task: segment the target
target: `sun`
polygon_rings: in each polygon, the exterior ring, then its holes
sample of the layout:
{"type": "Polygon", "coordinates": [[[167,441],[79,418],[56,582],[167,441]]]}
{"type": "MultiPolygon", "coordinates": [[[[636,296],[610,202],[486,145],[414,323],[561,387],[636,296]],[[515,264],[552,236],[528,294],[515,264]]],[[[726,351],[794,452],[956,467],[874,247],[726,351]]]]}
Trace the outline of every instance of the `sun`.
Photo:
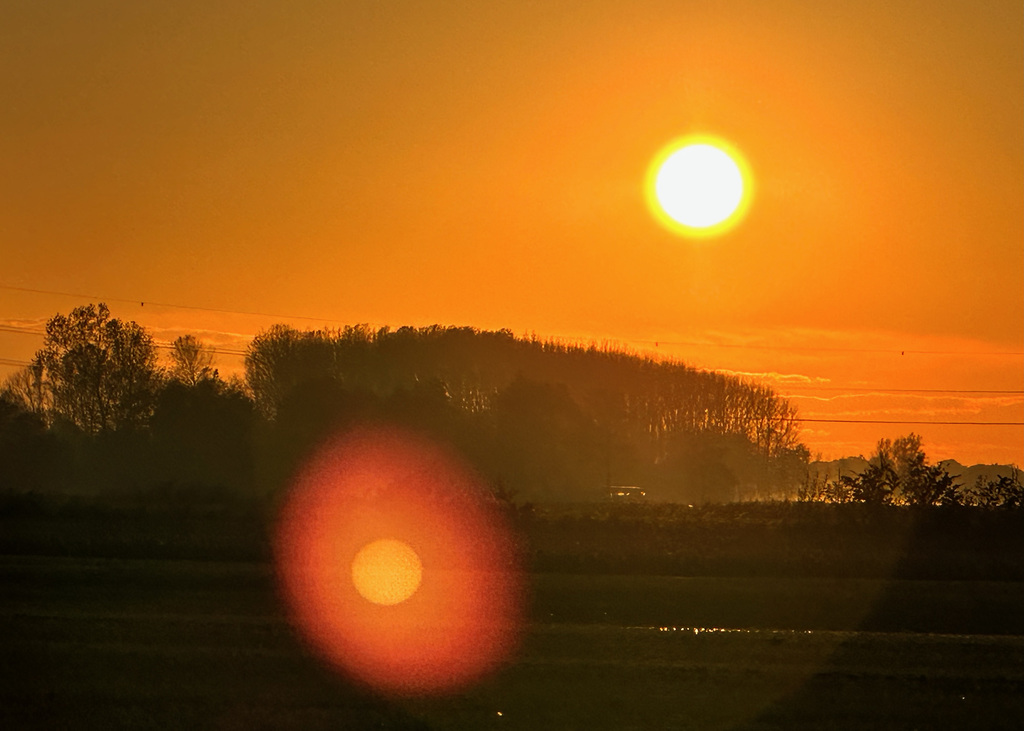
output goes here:
{"type": "Polygon", "coordinates": [[[420,586],[422,575],[422,566],[418,554],[407,544],[401,541],[392,539],[382,539],[371,542],[360,549],[352,562],[351,568],[352,580],[359,594],[375,604],[388,606],[398,604],[410,598],[420,586]]]}
{"type": "Polygon", "coordinates": [[[676,140],[661,150],[651,163],[646,182],[646,193],[649,206],[660,222],[675,233],[693,237],[705,237],[718,235],[733,227],[744,215],[751,199],[751,177],[745,160],[732,146],[719,139],[706,136],[691,136],[676,140]]]}

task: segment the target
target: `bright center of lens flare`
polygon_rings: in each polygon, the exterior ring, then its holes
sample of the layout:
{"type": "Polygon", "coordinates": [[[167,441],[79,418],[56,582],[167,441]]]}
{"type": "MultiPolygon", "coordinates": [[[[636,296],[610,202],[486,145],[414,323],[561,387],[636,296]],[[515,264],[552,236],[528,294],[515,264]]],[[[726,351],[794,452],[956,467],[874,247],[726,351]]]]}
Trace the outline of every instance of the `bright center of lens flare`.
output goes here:
{"type": "Polygon", "coordinates": [[[691,137],[675,141],[662,150],[652,163],[648,173],[647,196],[652,212],[670,230],[687,236],[702,237],[717,235],[732,227],[742,216],[750,200],[750,175],[742,156],[728,144],[711,137],[691,137]]]}
{"type": "Polygon", "coordinates": [[[380,424],[358,426],[326,437],[294,473],[276,525],[274,546],[279,585],[293,624],[314,651],[349,680],[387,697],[420,697],[458,693],[497,670],[518,646],[523,626],[524,590],[518,545],[503,509],[480,476],[458,454],[424,436],[395,427],[380,424]]]}
{"type": "Polygon", "coordinates": [[[353,583],[360,594],[369,601],[376,604],[388,606],[401,603],[413,595],[420,586],[422,575],[422,567],[419,556],[407,543],[392,539],[381,539],[368,544],[359,551],[353,560],[351,570],[353,583]]]}

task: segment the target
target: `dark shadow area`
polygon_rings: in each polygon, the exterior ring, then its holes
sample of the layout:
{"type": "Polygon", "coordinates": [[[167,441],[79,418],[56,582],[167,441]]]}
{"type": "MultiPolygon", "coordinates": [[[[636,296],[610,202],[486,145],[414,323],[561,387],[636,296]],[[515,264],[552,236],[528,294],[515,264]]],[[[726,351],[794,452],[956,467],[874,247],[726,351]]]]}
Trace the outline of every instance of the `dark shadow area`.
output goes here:
{"type": "Polygon", "coordinates": [[[1024,640],[1019,635],[1012,638],[960,635],[890,633],[857,635],[844,640],[819,671],[756,718],[745,729],[1001,729],[1017,729],[1024,710],[1024,640]]]}
{"type": "Polygon", "coordinates": [[[285,729],[351,728],[420,729],[429,727],[401,708],[344,683],[305,650],[278,607],[272,574],[265,565],[152,561],[57,559],[1,560],[0,569],[4,591],[1,642],[4,648],[0,682],[0,724],[5,728],[47,729],[172,728],[285,729]]]}

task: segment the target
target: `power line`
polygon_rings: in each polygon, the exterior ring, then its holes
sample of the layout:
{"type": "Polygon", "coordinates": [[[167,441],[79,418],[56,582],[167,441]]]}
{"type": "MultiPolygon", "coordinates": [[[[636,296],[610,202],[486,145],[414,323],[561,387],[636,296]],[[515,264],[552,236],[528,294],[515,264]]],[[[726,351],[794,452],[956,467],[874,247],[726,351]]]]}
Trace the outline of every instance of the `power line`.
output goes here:
{"type": "MultiPolygon", "coordinates": [[[[684,345],[704,347],[782,351],[868,353],[912,355],[1012,356],[1017,357],[1024,356],[1024,351],[963,351],[866,348],[853,348],[814,346],[797,346],[721,343],[713,343],[697,341],[680,341],[628,339],[624,342],[653,344],[656,348],[662,345],[684,345]]],[[[300,315],[238,310],[114,297],[105,297],[84,294],[0,284],[0,289],[100,301],[119,302],[168,308],[251,316],[320,322],[336,324],[337,319],[300,315]]]]}
{"type": "Polygon", "coordinates": [[[656,347],[663,345],[674,345],[700,347],[779,351],[814,352],[867,353],[898,355],[952,355],[975,356],[1012,356],[1019,357],[1024,356],[1024,351],[965,351],[865,348],[777,345],[722,343],[718,343],[702,341],[630,340],[627,342],[652,344],[656,347]]]}
{"type": "Polygon", "coordinates": [[[143,307],[147,305],[168,308],[212,312],[224,314],[231,314],[297,320],[303,320],[330,323],[338,323],[336,319],[299,315],[246,311],[190,305],[113,297],[103,297],[99,296],[23,287],[0,284],[0,289],[74,298],[107,302],[116,302],[138,304],[143,307]]]}
{"type": "Polygon", "coordinates": [[[897,393],[932,394],[968,394],[991,395],[1024,395],[1024,390],[998,390],[976,389],[922,389],[900,388],[838,387],[823,387],[808,385],[794,385],[784,387],[788,390],[797,390],[801,389],[839,392],[843,394],[866,393],[882,393],[886,394],[897,393]]]}
{"type": "MultiPolygon", "coordinates": [[[[243,350],[220,348],[213,346],[202,345],[205,352],[210,352],[220,354],[243,356],[248,354],[248,351],[243,350]]],[[[173,343],[162,341],[160,342],[154,342],[154,348],[169,350],[175,349],[173,343]]]]}
{"type": "MultiPolygon", "coordinates": [[[[5,332],[19,334],[38,336],[46,336],[46,331],[12,327],[0,325],[0,332],[5,332]]],[[[246,355],[248,351],[237,349],[223,348],[219,348],[215,346],[203,345],[206,351],[222,354],[233,355],[246,355]]],[[[154,341],[154,347],[162,349],[169,349],[173,348],[173,344],[165,341],[154,341]]]]}
{"type": "MultiPolygon", "coordinates": [[[[916,394],[959,394],[982,395],[1024,395],[1024,390],[1002,389],[925,389],[903,388],[871,387],[820,386],[812,384],[786,384],[775,386],[780,391],[805,390],[834,392],[841,395],[848,394],[868,394],[872,393],[891,394],[901,393],[916,394]]],[[[44,331],[0,325],[0,332],[4,332],[40,336],[46,335],[44,331]]],[[[224,348],[206,345],[205,350],[219,354],[243,356],[247,354],[247,350],[224,348]]],[[[172,348],[172,344],[165,342],[156,342],[154,346],[164,349],[172,348]]]]}
{"type": "Polygon", "coordinates": [[[19,334],[43,336],[46,334],[44,330],[35,330],[22,328],[18,328],[10,326],[0,325],[0,331],[19,334]]]}
{"type": "MultiPolygon", "coordinates": [[[[961,426],[1024,426],[1024,421],[1020,422],[961,421],[928,421],[906,420],[854,419],[841,419],[806,417],[796,416],[793,420],[805,423],[863,424],[884,425],[915,425],[919,426],[932,425],[961,426]]],[[[0,365],[19,366],[29,366],[32,362],[5,358],[0,357],[0,365]]],[[[241,351],[213,351],[220,353],[227,353],[239,355],[246,355],[241,351]]],[[[171,344],[156,344],[158,348],[171,348],[171,344]]],[[[968,393],[975,393],[973,390],[968,393]]]]}
{"type": "Polygon", "coordinates": [[[929,421],[895,420],[849,419],[807,418],[797,416],[793,420],[808,423],[835,423],[868,424],[916,425],[946,425],[969,426],[1024,426],[1024,421],[1018,422],[948,421],[929,421]]]}

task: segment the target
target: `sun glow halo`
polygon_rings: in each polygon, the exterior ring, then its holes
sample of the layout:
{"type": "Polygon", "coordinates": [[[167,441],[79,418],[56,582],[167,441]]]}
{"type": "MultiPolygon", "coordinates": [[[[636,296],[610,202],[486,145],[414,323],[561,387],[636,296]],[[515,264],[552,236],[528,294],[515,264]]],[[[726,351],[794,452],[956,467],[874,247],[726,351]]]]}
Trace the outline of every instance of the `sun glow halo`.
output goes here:
{"type": "Polygon", "coordinates": [[[693,136],[679,139],[662,149],[650,165],[646,182],[646,194],[649,206],[660,222],[673,232],[692,237],[705,237],[718,235],[735,225],[742,217],[749,205],[751,194],[751,177],[745,160],[732,146],[715,138],[704,136],[693,136]]]}

